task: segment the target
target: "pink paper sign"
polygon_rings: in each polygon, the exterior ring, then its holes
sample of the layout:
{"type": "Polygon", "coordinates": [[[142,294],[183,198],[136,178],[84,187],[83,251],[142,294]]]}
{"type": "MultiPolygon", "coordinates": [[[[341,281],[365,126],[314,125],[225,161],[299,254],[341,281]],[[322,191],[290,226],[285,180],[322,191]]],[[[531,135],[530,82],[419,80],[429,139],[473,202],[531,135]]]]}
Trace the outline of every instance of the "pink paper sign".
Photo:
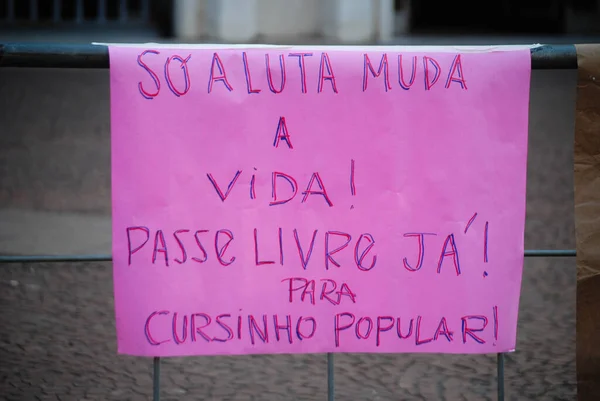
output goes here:
{"type": "Polygon", "coordinates": [[[110,47],[112,154],[114,291],[119,353],[150,356],[275,353],[376,352],[494,353],[514,350],[523,262],[530,61],[529,50],[461,53],[441,52],[403,52],[396,49],[286,48],[110,47]]]}

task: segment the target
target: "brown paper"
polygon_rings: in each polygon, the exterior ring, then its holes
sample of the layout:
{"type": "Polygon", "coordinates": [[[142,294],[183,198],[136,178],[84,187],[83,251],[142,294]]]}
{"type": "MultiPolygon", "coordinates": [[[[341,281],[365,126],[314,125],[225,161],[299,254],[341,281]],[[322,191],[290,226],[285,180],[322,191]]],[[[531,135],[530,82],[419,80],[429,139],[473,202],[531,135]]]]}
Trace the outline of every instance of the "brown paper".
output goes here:
{"type": "Polygon", "coordinates": [[[574,153],[575,216],[577,260],[577,364],[578,401],[600,401],[600,45],[577,45],[578,73],[574,153]]]}

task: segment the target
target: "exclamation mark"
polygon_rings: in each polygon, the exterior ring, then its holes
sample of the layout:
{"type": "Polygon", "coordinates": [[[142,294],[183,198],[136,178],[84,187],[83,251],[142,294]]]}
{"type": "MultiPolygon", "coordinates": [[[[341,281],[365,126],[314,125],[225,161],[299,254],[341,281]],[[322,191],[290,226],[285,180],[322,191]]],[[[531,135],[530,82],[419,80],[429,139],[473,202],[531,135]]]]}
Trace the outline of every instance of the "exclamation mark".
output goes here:
{"type": "Polygon", "coordinates": [[[484,238],[484,262],[487,263],[488,261],[488,234],[489,222],[486,221],[485,225],[484,238]]]}
{"type": "Polygon", "coordinates": [[[279,247],[280,259],[280,263],[283,267],[284,262],[283,247],[283,235],[282,228],[279,228],[279,247]]]}
{"type": "MultiPolygon", "coordinates": [[[[253,174],[250,183],[250,198],[252,199],[256,199],[255,186],[255,174],[253,174]]],[[[256,170],[258,169],[254,168],[255,171],[258,171],[256,170]]]]}
{"type": "MultiPolygon", "coordinates": [[[[354,196],[356,195],[355,180],[355,163],[354,159],[351,159],[351,168],[350,181],[350,185],[351,195],[354,196]]],[[[351,205],[350,209],[354,209],[354,205],[351,205]]]]}
{"type": "Polygon", "coordinates": [[[351,168],[350,183],[351,195],[354,196],[356,195],[355,182],[355,163],[354,159],[351,159],[351,168]]]}
{"type": "Polygon", "coordinates": [[[494,338],[496,342],[498,339],[498,307],[496,306],[493,307],[494,326],[494,338]]]}

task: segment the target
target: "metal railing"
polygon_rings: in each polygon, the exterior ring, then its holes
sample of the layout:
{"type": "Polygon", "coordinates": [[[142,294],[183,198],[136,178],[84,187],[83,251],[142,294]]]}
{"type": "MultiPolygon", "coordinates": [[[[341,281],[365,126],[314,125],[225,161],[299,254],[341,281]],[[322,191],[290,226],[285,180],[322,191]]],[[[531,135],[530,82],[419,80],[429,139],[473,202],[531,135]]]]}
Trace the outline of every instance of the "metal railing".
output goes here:
{"type": "Polygon", "coordinates": [[[140,22],[147,23],[150,19],[150,0],[98,0],[94,2],[79,0],[64,2],[60,0],[3,0],[0,4],[4,5],[0,10],[0,24],[5,25],[25,24],[29,26],[44,22],[48,22],[56,25],[72,23],[79,24],[104,24],[112,20],[122,23],[140,22]]]}
{"type": "MultiPolygon", "coordinates": [[[[57,68],[109,68],[108,48],[104,46],[85,45],[9,44],[0,44],[0,67],[57,68]]],[[[532,69],[577,69],[577,57],[575,47],[571,45],[545,45],[531,50],[532,69]]],[[[0,256],[0,263],[31,263],[54,262],[107,262],[112,261],[112,256],[107,254],[98,255],[82,255],[0,256]]],[[[533,249],[524,251],[524,257],[576,257],[576,250],[551,250],[533,249]]],[[[505,353],[497,353],[497,401],[504,401],[505,397],[504,377],[505,353]]],[[[335,397],[334,366],[334,353],[327,353],[327,383],[328,401],[334,401],[335,397]]],[[[160,357],[153,357],[153,401],[160,401],[160,357]]]]}

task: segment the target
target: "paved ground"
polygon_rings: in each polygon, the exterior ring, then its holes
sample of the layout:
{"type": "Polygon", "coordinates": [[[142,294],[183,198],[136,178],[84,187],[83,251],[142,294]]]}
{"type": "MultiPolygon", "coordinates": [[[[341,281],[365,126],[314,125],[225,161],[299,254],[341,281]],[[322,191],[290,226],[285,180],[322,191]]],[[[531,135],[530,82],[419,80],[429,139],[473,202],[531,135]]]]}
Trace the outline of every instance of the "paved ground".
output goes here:
{"type": "MultiPolygon", "coordinates": [[[[1,70],[0,83],[0,253],[33,253],[108,252],[110,203],[108,71],[53,71],[1,70]]],[[[20,264],[0,267],[0,400],[148,400],[151,393],[151,359],[116,356],[111,264],[20,264]]],[[[524,272],[517,350],[506,361],[507,400],[575,400],[575,261],[571,258],[527,260],[524,272]]],[[[572,150],[575,84],[574,72],[534,72],[532,88],[526,248],[574,248],[572,150]]],[[[495,358],[489,356],[386,355],[338,355],[335,367],[338,400],[495,400],[495,358]]],[[[325,400],[325,355],[306,355],[296,356],[213,357],[168,359],[163,366],[163,400],[325,400]]]]}

